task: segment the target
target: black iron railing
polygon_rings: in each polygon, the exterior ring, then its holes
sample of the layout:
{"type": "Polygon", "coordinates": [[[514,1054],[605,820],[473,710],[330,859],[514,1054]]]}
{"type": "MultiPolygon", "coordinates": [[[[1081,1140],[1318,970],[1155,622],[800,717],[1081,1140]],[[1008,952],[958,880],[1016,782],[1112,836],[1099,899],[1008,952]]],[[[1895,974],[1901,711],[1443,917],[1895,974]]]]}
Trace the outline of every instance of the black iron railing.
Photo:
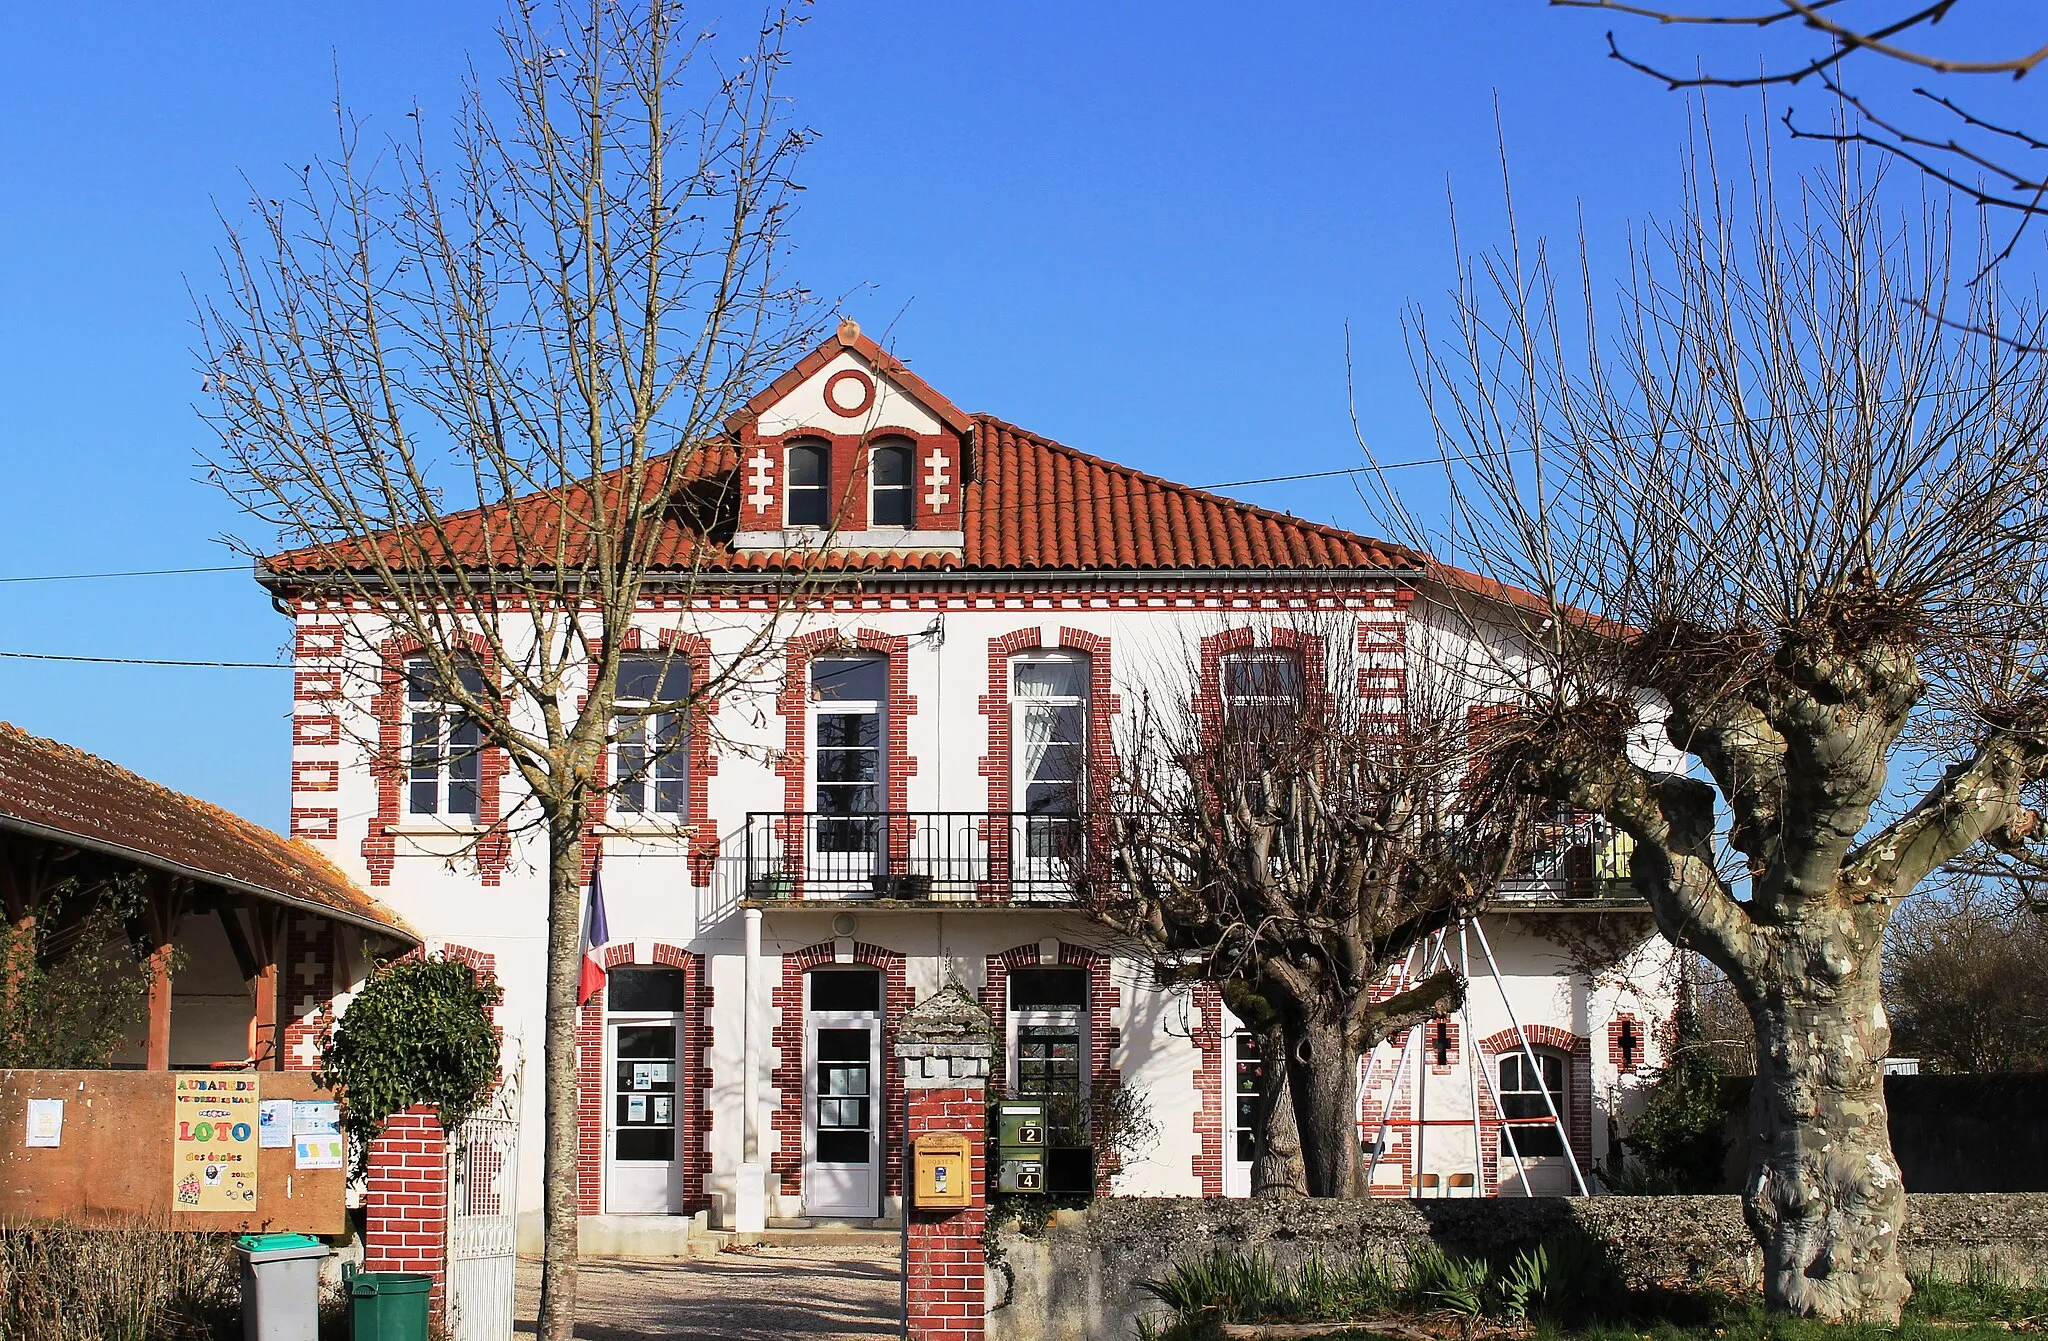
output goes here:
{"type": "Polygon", "coordinates": [[[1088,822],[1079,816],[1014,812],[892,812],[854,815],[812,812],[748,812],[742,839],[745,896],[752,898],[882,898],[943,901],[1061,900],[1074,898],[1078,873],[1086,869],[1090,848],[1088,822]]]}

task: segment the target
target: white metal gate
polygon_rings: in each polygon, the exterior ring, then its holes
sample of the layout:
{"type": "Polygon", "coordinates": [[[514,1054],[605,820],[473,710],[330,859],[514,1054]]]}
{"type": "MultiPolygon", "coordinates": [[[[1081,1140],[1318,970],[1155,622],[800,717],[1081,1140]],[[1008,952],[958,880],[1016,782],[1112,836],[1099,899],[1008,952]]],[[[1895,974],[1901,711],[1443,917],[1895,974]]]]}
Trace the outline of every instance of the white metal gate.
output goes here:
{"type": "Polygon", "coordinates": [[[448,1287],[449,1320],[454,1341],[509,1341],[513,1334],[516,1257],[516,1196],[519,1170],[518,1071],[514,1069],[491,1105],[461,1124],[450,1149],[448,1287]]]}

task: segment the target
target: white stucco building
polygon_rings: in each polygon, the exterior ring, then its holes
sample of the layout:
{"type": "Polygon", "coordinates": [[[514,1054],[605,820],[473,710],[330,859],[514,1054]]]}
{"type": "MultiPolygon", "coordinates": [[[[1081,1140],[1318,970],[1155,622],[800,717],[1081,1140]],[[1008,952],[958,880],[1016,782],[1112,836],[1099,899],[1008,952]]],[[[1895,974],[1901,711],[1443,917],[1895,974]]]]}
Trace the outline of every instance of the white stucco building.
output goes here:
{"type": "MultiPolygon", "coordinates": [[[[651,722],[649,747],[688,742],[613,793],[591,824],[611,931],[609,989],[583,1009],[582,1208],[587,1215],[697,1216],[711,1223],[887,1219],[899,1211],[900,1152],[890,1122],[901,1092],[886,1043],[893,1019],[951,979],[978,995],[1000,1025],[1007,1089],[1137,1089],[1159,1135],[1104,1175],[1121,1194],[1242,1196],[1249,1148],[1239,1096],[1258,1064],[1213,992],[1163,993],[1064,897],[1047,851],[1134,693],[1166,684],[1199,646],[1204,683],[1229,696],[1233,661],[1301,655],[1288,618],[1313,609],[1320,635],[1355,639],[1363,693],[1398,694],[1415,640],[1474,637],[1431,613],[1431,586],[1450,579],[1407,550],[1171,484],[957,407],[848,324],[738,413],[690,486],[709,499],[708,563],[649,589],[625,686],[669,696],[684,673],[703,684],[780,610],[770,663],[693,725],[651,722]],[[814,569],[797,607],[785,599],[798,567],[814,569]]],[[[1555,1103],[1582,1167],[1606,1153],[1609,1109],[1634,1073],[1657,1060],[1666,957],[1643,910],[1619,888],[1616,845],[1594,826],[1565,827],[1545,873],[1484,922],[1500,987],[1472,935],[1470,1011],[1429,1026],[1400,1078],[1386,1049],[1361,1090],[1369,1140],[1391,1084],[1400,1091],[1376,1186],[1387,1192],[1567,1191],[1574,1182],[1557,1133],[1527,1130],[1523,1169],[1500,1154],[1499,1108],[1525,1118],[1555,1103]]],[[[420,741],[461,736],[407,674],[407,649],[282,565],[263,578],[298,627],[293,827],[436,946],[487,959],[506,992],[500,1020],[526,1068],[522,1204],[538,1204],[544,899],[542,835],[503,831],[518,780],[497,759],[418,749],[420,741]],[[368,645],[385,660],[374,689],[353,694],[341,659],[368,645]]]]}

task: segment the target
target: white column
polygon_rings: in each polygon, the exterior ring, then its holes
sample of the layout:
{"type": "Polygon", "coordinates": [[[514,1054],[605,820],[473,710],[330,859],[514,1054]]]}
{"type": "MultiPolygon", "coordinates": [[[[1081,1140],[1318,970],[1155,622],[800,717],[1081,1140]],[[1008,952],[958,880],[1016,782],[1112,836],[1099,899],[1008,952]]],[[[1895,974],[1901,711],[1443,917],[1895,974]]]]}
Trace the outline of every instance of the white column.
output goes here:
{"type": "Polygon", "coordinates": [[[759,1078],[761,1022],[758,1018],[757,985],[760,975],[761,943],[761,909],[755,908],[744,909],[744,972],[742,1010],[742,1131],[743,1135],[742,1160],[737,1170],[733,1228],[738,1233],[761,1233],[766,1227],[766,1169],[761,1160],[759,1122],[759,1078]]]}

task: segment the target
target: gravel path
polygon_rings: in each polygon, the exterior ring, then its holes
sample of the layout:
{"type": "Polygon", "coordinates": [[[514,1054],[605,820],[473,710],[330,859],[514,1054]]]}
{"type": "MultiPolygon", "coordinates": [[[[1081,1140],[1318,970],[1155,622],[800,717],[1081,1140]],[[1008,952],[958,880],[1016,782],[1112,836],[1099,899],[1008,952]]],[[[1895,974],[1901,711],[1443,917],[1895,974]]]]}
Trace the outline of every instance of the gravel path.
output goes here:
{"type": "MultiPolygon", "coordinates": [[[[722,1254],[710,1261],[587,1261],[580,1272],[578,1337],[594,1341],[625,1341],[677,1337],[731,1338],[735,1341],[777,1341],[781,1338],[886,1338],[900,1336],[898,1257],[895,1251],[871,1249],[762,1248],[722,1254]]],[[[523,1259],[519,1262],[516,1331],[525,1336],[535,1332],[540,1273],[538,1260],[523,1259]]]]}

